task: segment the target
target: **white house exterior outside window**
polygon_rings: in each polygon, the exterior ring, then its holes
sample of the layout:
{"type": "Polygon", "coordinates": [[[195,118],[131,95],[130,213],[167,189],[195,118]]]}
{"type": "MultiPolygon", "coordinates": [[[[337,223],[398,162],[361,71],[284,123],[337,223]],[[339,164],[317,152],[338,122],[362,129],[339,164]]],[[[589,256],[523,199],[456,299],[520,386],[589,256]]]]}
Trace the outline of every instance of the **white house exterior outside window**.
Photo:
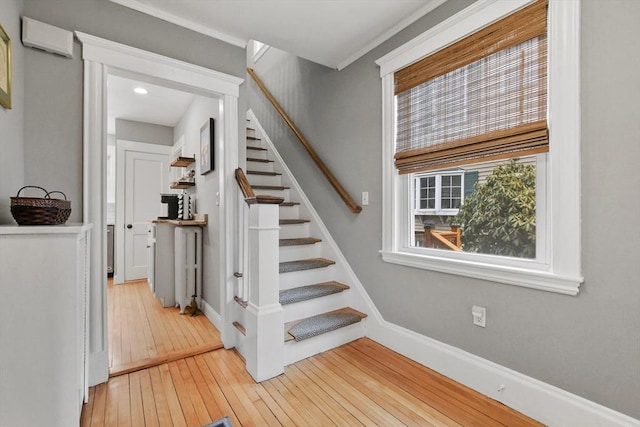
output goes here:
{"type": "Polygon", "coordinates": [[[463,173],[442,172],[444,173],[424,173],[414,175],[415,202],[415,213],[426,215],[456,215],[462,203],[464,191],[463,184],[463,173]]]}
{"type": "Polygon", "coordinates": [[[536,185],[536,250],[534,259],[524,259],[414,247],[412,243],[412,233],[406,232],[414,227],[417,214],[446,214],[455,212],[465,197],[464,182],[461,174],[459,184],[445,172],[438,173],[436,164],[434,172],[408,174],[397,171],[394,163],[397,123],[395,72],[412,64],[535,2],[527,0],[508,2],[496,0],[481,0],[377,61],[381,68],[383,95],[383,243],[381,253],[385,261],[405,265],[567,294],[576,294],[582,281],[580,263],[579,141],[580,137],[579,114],[579,0],[549,0],[547,24],[548,62],[548,95],[545,95],[548,106],[548,154],[544,153],[547,149],[524,153],[534,155],[537,176],[536,185]],[[454,191],[460,191],[459,197],[452,196],[454,191]]]}

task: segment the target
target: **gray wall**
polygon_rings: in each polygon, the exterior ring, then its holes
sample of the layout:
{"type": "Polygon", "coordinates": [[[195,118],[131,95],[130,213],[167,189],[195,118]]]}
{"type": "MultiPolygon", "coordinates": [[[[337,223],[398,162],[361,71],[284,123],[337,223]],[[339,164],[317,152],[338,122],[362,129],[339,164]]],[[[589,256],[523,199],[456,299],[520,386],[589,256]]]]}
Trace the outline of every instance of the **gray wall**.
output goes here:
{"type": "Polygon", "coordinates": [[[381,82],[375,60],[466,6],[471,1],[455,0],[447,3],[342,71],[333,71],[272,49],[253,67],[345,187],[358,202],[362,191],[369,191],[370,203],[359,215],[352,215],[313,165],[252,82],[249,87],[251,106],[323,219],[385,320],[470,352],[629,415],[640,419],[640,229],[639,177],[637,170],[640,158],[640,69],[638,53],[640,2],[629,0],[584,0],[582,23],[582,204],[583,272],[585,281],[578,296],[573,297],[383,263],[378,253],[381,246],[381,82]],[[488,308],[487,329],[472,326],[470,311],[474,303],[488,308]]]}
{"type": "MultiPolygon", "coordinates": [[[[22,0],[0,0],[0,24],[11,40],[13,46],[12,59],[13,82],[12,87],[12,109],[6,109],[0,106],[0,224],[15,224],[10,212],[10,196],[16,196],[18,191],[24,184],[24,155],[23,132],[24,102],[24,56],[20,41],[20,17],[23,5],[22,0]]],[[[37,193],[22,193],[21,195],[41,196],[37,193]]]]}
{"type": "Polygon", "coordinates": [[[219,228],[220,208],[216,203],[216,195],[219,191],[220,156],[223,151],[220,146],[220,123],[219,116],[220,100],[201,96],[197,96],[175,127],[174,138],[176,142],[182,137],[184,141],[183,152],[184,156],[196,156],[197,161],[188,168],[196,169],[195,186],[187,191],[195,200],[196,213],[208,215],[208,224],[203,229],[203,287],[201,296],[216,312],[221,313],[222,304],[219,261],[221,254],[219,242],[220,234],[225,231],[219,228]],[[214,169],[207,174],[201,175],[199,156],[200,150],[200,129],[210,118],[214,118],[214,129],[216,134],[212,148],[214,152],[214,169]]]}
{"type": "MultiPolygon", "coordinates": [[[[64,191],[72,201],[72,212],[71,221],[79,221],[82,217],[82,123],[83,67],[80,44],[76,41],[74,45],[74,59],[68,59],[32,49],[24,49],[25,108],[24,113],[24,151],[25,182],[45,184],[52,189],[64,191]]],[[[168,23],[105,0],[24,0],[24,15],[71,31],[79,31],[237,76],[244,76],[245,60],[245,50],[168,23]]]]}
{"type": "Polygon", "coordinates": [[[153,124],[134,121],[121,119],[116,119],[116,127],[115,136],[117,140],[124,140],[147,143],[160,145],[173,146],[173,135],[174,131],[172,127],[153,124]]]}

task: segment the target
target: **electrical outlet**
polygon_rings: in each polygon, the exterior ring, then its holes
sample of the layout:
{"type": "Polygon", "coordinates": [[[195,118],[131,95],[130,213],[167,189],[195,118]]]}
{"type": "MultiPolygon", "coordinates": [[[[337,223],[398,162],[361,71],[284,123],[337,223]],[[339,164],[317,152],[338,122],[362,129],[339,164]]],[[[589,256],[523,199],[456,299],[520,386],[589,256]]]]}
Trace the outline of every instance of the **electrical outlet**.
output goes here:
{"type": "Polygon", "coordinates": [[[362,205],[365,206],[369,204],[369,193],[367,192],[362,192],[362,205]]]}
{"type": "Polygon", "coordinates": [[[472,308],[472,312],[473,324],[482,327],[486,327],[486,309],[485,307],[477,306],[473,306],[472,308]]]}

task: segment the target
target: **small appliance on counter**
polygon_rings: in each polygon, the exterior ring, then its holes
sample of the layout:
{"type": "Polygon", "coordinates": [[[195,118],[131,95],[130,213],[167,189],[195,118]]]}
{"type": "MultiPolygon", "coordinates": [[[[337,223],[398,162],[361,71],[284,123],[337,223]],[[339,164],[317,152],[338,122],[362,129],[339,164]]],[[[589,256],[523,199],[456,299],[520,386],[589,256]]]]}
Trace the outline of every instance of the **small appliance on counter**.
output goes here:
{"type": "Polygon", "coordinates": [[[178,219],[183,220],[193,220],[193,205],[191,197],[187,194],[178,194],[178,219]]]}
{"type": "Polygon", "coordinates": [[[178,194],[161,194],[161,203],[167,204],[167,217],[160,217],[157,219],[167,219],[174,220],[178,219],[178,194]]]}
{"type": "Polygon", "coordinates": [[[167,217],[158,217],[158,219],[181,220],[192,220],[194,217],[193,201],[188,194],[182,193],[184,194],[161,194],[161,203],[167,203],[167,217]]]}

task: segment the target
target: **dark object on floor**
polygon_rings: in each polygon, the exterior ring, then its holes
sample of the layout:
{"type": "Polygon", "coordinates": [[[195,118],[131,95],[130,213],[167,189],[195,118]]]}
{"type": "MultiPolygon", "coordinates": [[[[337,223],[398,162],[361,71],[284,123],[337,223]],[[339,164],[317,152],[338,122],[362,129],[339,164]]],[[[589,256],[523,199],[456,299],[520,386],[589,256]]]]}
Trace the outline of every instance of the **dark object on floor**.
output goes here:
{"type": "Polygon", "coordinates": [[[233,427],[233,425],[231,421],[228,416],[225,416],[225,417],[211,423],[207,424],[202,427],[233,427]]]}

